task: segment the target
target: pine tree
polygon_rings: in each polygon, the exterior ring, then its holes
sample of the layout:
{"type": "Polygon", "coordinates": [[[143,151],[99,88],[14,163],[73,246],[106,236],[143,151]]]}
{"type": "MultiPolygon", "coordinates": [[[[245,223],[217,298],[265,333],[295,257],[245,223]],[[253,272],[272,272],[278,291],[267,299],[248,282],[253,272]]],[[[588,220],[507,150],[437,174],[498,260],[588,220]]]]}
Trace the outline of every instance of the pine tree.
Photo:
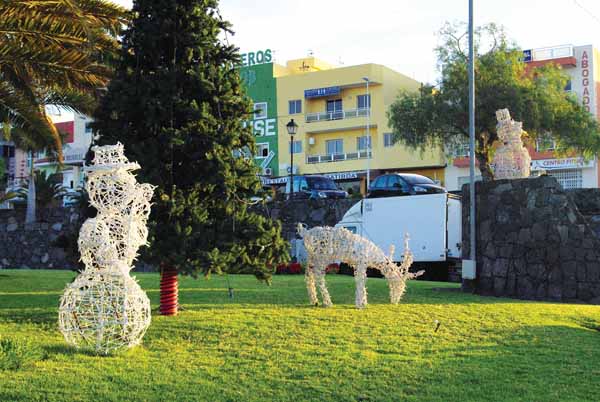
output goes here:
{"type": "MultiPolygon", "coordinates": [[[[250,128],[243,127],[251,112],[251,100],[244,94],[236,67],[239,63],[238,49],[221,41],[220,36],[230,32],[230,24],[219,17],[217,0],[136,0],[133,7],[134,18],[123,37],[121,57],[116,73],[95,115],[95,126],[104,144],[122,142],[129,159],[140,163],[139,181],[157,185],[150,221],[150,245],[145,253],[149,260],[160,265],[164,281],[175,272],[192,275],[231,272],[251,272],[260,280],[269,281],[276,264],[288,259],[288,244],[282,239],[280,225],[248,210],[250,197],[259,193],[261,188],[256,169],[251,160],[238,156],[240,148],[254,150],[254,138],[250,128]]],[[[177,311],[163,306],[174,301],[176,285],[170,295],[161,291],[161,312],[166,315],[177,311]]]]}

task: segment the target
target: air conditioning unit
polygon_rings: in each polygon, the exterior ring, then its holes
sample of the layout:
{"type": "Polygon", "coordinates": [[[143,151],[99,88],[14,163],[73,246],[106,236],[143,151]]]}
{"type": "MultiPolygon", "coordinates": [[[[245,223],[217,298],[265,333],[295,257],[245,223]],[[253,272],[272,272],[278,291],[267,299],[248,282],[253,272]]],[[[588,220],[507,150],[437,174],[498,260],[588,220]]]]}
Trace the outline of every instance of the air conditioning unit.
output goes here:
{"type": "Polygon", "coordinates": [[[263,169],[263,176],[272,176],[273,174],[273,169],[268,167],[263,169]]]}
{"type": "Polygon", "coordinates": [[[311,145],[315,145],[315,138],[313,137],[309,137],[308,140],[308,144],[311,145]]]}

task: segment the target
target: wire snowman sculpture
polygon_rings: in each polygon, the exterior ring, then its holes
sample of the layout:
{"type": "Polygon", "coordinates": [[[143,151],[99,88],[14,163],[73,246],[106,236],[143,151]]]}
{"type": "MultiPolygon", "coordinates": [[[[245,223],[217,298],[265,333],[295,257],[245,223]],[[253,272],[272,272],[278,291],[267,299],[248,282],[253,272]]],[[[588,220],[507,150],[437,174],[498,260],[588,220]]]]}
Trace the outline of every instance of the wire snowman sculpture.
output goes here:
{"type": "Polygon", "coordinates": [[[91,165],[85,168],[88,173],[87,186],[90,202],[98,211],[97,217],[86,219],[79,232],[78,247],[85,268],[65,290],[60,302],[59,315],[59,328],[68,343],[78,348],[90,348],[99,353],[106,354],[139,344],[151,321],[150,302],[146,294],[129,274],[137,254],[138,248],[146,244],[148,232],[146,225],[149,214],[154,186],[138,183],[131,171],[141,168],[137,163],[128,161],[123,152],[123,144],[118,144],[91,148],[95,155],[91,165]]]}
{"type": "Polygon", "coordinates": [[[415,278],[423,274],[423,270],[410,274],[409,269],[413,261],[413,256],[408,243],[409,237],[405,234],[404,252],[402,262],[399,266],[393,261],[394,249],[392,245],[388,256],[377,246],[369,240],[341,227],[315,227],[309,230],[302,225],[298,223],[297,232],[302,237],[308,256],[305,278],[310,302],[313,306],[318,304],[317,290],[318,286],[325,308],[333,305],[325,282],[326,268],[330,263],[342,261],[354,267],[356,284],[355,299],[356,308],[364,308],[367,304],[367,295],[366,286],[367,268],[374,268],[380,271],[387,280],[390,293],[390,302],[397,305],[405,292],[407,280],[415,278]]]}
{"type": "Polygon", "coordinates": [[[521,138],[524,131],[522,128],[522,122],[516,122],[512,120],[508,109],[501,109],[496,112],[497,122],[497,133],[498,137],[502,143],[497,149],[491,165],[493,166],[495,179],[503,179],[526,178],[530,176],[530,172],[531,158],[528,151],[524,146],[521,138]]]}

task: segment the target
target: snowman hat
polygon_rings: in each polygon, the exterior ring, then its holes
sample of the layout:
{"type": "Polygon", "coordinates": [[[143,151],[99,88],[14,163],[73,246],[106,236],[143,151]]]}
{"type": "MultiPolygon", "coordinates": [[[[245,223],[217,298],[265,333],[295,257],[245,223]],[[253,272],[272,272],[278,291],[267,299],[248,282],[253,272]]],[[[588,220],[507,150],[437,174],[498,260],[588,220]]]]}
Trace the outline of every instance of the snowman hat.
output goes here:
{"type": "Polygon", "coordinates": [[[124,154],[124,146],[119,141],[116,145],[96,146],[92,147],[92,151],[95,153],[91,165],[85,166],[84,170],[88,172],[124,169],[125,170],[136,170],[141,168],[137,162],[130,162],[124,154]]]}

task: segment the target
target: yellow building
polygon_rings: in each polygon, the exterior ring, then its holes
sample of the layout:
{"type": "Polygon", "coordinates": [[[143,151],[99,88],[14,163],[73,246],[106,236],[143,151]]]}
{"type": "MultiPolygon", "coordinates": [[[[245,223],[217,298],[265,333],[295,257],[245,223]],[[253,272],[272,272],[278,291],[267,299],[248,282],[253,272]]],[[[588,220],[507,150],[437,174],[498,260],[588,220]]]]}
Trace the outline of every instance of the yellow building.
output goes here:
{"type": "Polygon", "coordinates": [[[368,64],[345,67],[334,67],[313,57],[287,61],[287,65],[274,68],[277,90],[279,169],[281,176],[290,171],[290,140],[285,127],[291,118],[299,125],[294,141],[294,174],[328,174],[356,190],[360,187],[363,192],[367,166],[367,121],[372,145],[372,157],[368,162],[371,180],[381,174],[389,172],[409,172],[418,173],[443,182],[445,159],[441,151],[433,151],[422,154],[392,143],[392,131],[388,125],[387,112],[401,90],[416,91],[421,83],[379,64],[368,64]]]}

